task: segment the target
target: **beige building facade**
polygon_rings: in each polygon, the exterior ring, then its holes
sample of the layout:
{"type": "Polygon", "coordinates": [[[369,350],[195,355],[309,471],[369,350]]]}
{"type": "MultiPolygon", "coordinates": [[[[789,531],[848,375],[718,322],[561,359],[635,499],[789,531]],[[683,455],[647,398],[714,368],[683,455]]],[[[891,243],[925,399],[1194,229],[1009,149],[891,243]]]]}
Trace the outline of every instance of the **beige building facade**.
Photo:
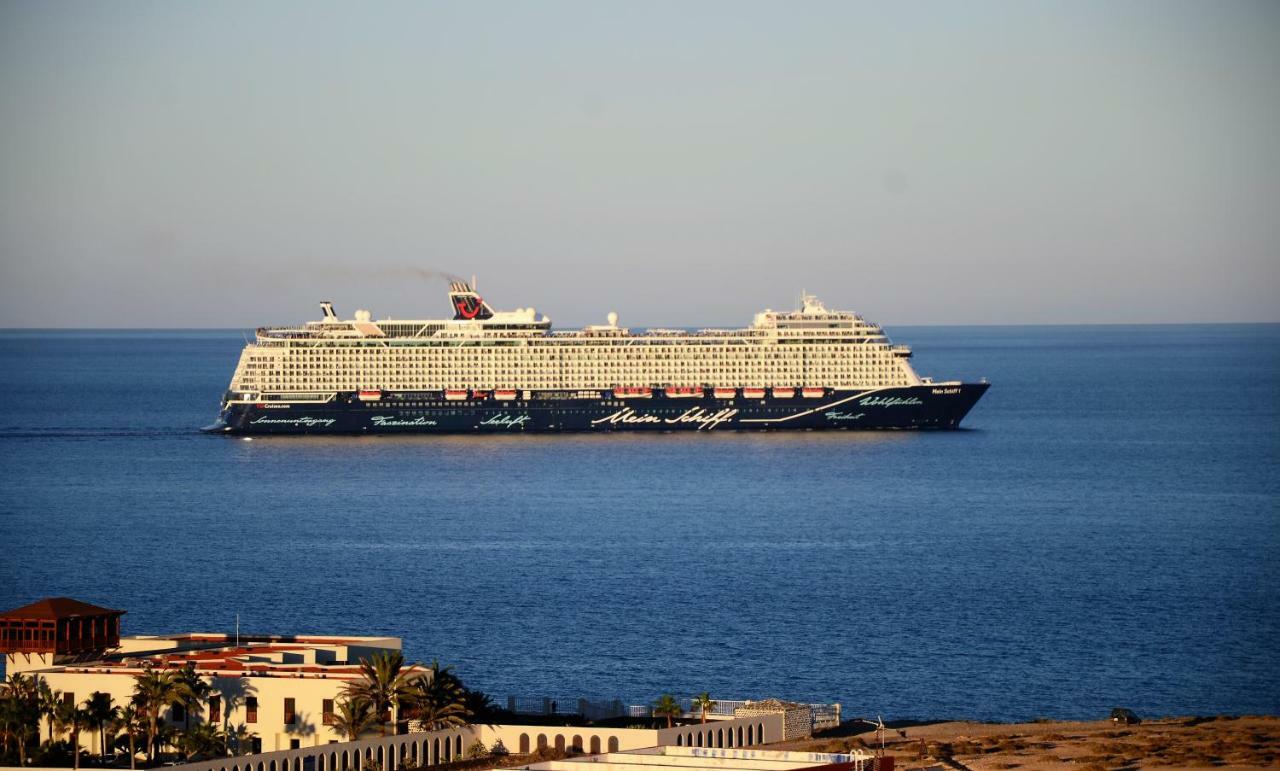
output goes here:
{"type": "MultiPolygon", "coordinates": [[[[186,716],[180,707],[165,709],[161,719],[173,726],[211,722],[228,731],[244,726],[256,751],[269,752],[346,740],[332,728],[333,711],[346,683],[360,679],[359,661],[379,652],[401,650],[401,639],[392,637],[318,636],[240,637],[238,642],[227,634],[193,634],[121,637],[118,646],[97,656],[64,656],[51,652],[7,652],[6,672],[38,676],[67,700],[80,704],[97,692],[109,694],[117,706],[131,701],[137,676],[147,669],[179,670],[191,664],[213,691],[200,712],[186,716]]],[[[88,731],[80,733],[79,744],[86,749],[94,748],[95,735],[88,731]]],[[[48,731],[47,721],[41,727],[42,734],[48,731]]]]}

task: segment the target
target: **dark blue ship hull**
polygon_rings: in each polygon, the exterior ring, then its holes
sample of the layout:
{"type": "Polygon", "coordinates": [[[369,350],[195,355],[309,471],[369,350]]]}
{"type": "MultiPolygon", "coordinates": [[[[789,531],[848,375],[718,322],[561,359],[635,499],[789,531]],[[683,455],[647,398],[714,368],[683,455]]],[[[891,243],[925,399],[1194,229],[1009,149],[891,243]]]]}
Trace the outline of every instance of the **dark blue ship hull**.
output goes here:
{"type": "Polygon", "coordinates": [[[227,403],[210,432],[238,434],[323,434],[571,432],[717,430],[811,430],[956,429],[989,386],[986,382],[852,390],[827,390],[821,398],[803,397],[798,390],[793,398],[721,399],[707,395],[691,398],[666,397],[656,388],[651,398],[616,398],[611,392],[535,393],[526,399],[499,401],[490,396],[449,402],[439,392],[386,394],[376,401],[363,401],[355,394],[341,394],[326,403],[289,403],[274,401],[251,403],[227,403]]]}

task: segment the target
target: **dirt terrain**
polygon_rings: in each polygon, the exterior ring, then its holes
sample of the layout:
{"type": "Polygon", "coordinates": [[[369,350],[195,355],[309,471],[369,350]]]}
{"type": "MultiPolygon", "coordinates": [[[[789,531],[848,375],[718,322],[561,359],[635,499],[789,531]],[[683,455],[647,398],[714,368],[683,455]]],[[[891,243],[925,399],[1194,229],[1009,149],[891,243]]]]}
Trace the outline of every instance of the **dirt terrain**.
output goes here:
{"type": "MultiPolygon", "coordinates": [[[[951,722],[889,727],[884,732],[885,751],[895,756],[898,768],[970,771],[1100,771],[1148,769],[1245,769],[1276,768],[1280,763],[1280,717],[1248,717],[1176,718],[1153,720],[1130,726],[1114,725],[1110,721],[1003,724],[951,722]]],[[[880,742],[875,729],[860,727],[837,730],[810,740],[770,746],[820,751],[838,751],[850,748],[878,748],[880,742]]]]}

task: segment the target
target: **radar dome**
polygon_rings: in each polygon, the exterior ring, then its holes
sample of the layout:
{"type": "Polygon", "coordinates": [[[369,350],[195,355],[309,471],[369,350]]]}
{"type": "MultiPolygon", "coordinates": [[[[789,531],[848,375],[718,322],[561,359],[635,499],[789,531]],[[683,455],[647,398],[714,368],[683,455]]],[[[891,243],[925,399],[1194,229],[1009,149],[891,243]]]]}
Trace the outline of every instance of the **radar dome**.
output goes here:
{"type": "Polygon", "coordinates": [[[360,309],[355,312],[355,321],[366,322],[370,321],[371,317],[371,313],[367,310],[360,309]]]}
{"type": "Polygon", "coordinates": [[[616,326],[618,321],[618,314],[612,311],[607,314],[607,321],[610,326],[616,326]]]}

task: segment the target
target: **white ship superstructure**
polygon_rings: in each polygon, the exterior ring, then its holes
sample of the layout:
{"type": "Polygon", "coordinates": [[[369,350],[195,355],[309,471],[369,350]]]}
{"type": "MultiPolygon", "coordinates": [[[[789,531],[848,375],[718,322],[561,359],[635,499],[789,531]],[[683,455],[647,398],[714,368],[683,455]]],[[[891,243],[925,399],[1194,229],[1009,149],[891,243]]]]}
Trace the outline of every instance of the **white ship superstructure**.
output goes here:
{"type": "MultiPolygon", "coordinates": [[[[368,390],[412,391],[513,389],[530,391],[629,388],[724,388],[823,387],[837,389],[919,385],[921,381],[910,365],[907,346],[892,345],[880,327],[853,313],[827,310],[813,295],[804,295],[801,308],[791,312],[763,311],[748,328],[689,331],[669,329],[632,330],[618,326],[612,313],[607,324],[570,331],[551,331],[551,321],[530,308],[477,314],[484,318],[440,320],[372,320],[368,312],[358,311],[353,319],[341,321],[325,302],[323,319],[295,328],[258,329],[256,341],[244,349],[230,388],[255,400],[266,394],[323,393],[368,390]]],[[[450,294],[456,305],[471,298],[487,308],[467,285],[455,283],[450,294]]]]}

